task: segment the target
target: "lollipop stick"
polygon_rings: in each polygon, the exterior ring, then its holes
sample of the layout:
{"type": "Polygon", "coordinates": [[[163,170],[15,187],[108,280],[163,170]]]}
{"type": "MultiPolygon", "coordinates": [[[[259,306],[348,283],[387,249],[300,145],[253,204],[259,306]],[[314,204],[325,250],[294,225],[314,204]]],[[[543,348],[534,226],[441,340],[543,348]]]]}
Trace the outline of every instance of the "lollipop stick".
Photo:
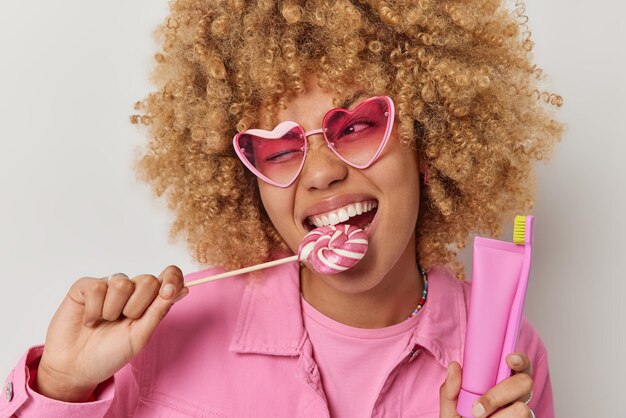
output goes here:
{"type": "Polygon", "coordinates": [[[210,281],[216,280],[250,272],[290,262],[297,261],[298,259],[298,255],[288,257],[268,262],[232,271],[210,276],[205,278],[198,279],[184,284],[184,287],[190,287],[210,281]]]}

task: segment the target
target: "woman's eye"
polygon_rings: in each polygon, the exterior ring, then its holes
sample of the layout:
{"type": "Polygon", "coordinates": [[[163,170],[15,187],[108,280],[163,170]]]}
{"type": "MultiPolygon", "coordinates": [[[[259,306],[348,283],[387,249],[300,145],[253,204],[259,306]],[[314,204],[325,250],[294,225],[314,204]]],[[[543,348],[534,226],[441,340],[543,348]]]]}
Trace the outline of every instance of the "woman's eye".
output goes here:
{"type": "Polygon", "coordinates": [[[358,122],[352,123],[344,128],[341,132],[340,136],[345,136],[354,134],[359,133],[361,133],[367,129],[369,129],[373,124],[369,122],[365,121],[362,121],[358,122]]]}
{"type": "Polygon", "coordinates": [[[292,160],[294,158],[299,158],[299,154],[301,153],[301,149],[293,149],[291,150],[285,150],[275,154],[265,157],[265,161],[273,164],[285,162],[292,160]]]}

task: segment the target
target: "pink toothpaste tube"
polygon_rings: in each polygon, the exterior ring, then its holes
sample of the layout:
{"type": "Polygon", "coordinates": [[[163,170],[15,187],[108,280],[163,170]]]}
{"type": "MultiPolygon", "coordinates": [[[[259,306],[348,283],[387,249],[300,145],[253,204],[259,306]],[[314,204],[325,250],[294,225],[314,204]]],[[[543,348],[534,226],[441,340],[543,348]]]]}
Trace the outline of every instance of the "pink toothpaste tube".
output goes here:
{"type": "Polygon", "coordinates": [[[457,403],[457,412],[463,417],[473,417],[471,410],[475,401],[491,388],[511,375],[511,370],[506,363],[506,356],[515,351],[522,319],[524,301],[530,272],[533,225],[534,220],[533,216],[525,216],[523,244],[518,244],[475,236],[474,244],[471,295],[463,361],[462,383],[457,403]]]}

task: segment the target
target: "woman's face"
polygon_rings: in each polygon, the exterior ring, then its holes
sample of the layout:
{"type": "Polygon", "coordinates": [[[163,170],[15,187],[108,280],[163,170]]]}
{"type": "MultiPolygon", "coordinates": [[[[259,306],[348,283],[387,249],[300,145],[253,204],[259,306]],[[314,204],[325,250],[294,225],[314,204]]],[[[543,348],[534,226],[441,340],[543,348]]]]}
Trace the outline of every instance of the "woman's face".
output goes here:
{"type": "MultiPolygon", "coordinates": [[[[367,291],[379,285],[398,268],[400,260],[415,264],[415,227],[418,213],[420,194],[417,152],[401,145],[398,140],[398,130],[394,127],[388,142],[380,157],[369,167],[363,170],[352,167],[341,160],[328,148],[322,134],[308,136],[309,147],[303,169],[297,179],[287,188],[277,187],[259,180],[260,194],[265,208],[273,224],[290,248],[295,254],[303,238],[313,227],[314,217],[319,221],[333,221],[336,214],[341,220],[340,208],[350,213],[376,206],[368,212],[350,218],[346,223],[364,227],[369,237],[369,247],[365,256],[355,267],[339,274],[323,276],[313,271],[309,272],[337,291],[352,293],[367,291]]],[[[278,123],[288,120],[297,122],[307,131],[320,128],[324,114],[333,107],[333,95],[320,88],[315,81],[308,83],[306,93],[296,97],[287,103],[286,109],[278,111],[277,118],[278,123]]],[[[369,96],[361,95],[347,107],[352,109],[369,96]]],[[[263,127],[270,130],[274,127],[263,127]]]]}

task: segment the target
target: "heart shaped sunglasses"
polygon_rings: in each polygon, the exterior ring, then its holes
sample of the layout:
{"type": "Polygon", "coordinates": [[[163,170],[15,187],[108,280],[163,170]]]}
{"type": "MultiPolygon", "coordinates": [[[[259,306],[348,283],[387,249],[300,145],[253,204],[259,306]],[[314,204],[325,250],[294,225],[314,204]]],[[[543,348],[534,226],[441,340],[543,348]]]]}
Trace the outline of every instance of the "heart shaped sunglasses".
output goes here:
{"type": "Polygon", "coordinates": [[[271,131],[259,129],[250,129],[236,134],[233,139],[233,145],[239,158],[256,176],[268,183],[283,188],[291,185],[302,171],[308,148],[307,136],[322,134],[329,148],[343,161],[353,167],[360,169],[368,168],[380,155],[388,140],[393,127],[394,115],[394,105],[390,97],[384,96],[377,96],[365,100],[352,110],[337,108],[329,110],[322,119],[322,128],[306,131],[297,123],[292,121],[283,121],[271,131]]]}

